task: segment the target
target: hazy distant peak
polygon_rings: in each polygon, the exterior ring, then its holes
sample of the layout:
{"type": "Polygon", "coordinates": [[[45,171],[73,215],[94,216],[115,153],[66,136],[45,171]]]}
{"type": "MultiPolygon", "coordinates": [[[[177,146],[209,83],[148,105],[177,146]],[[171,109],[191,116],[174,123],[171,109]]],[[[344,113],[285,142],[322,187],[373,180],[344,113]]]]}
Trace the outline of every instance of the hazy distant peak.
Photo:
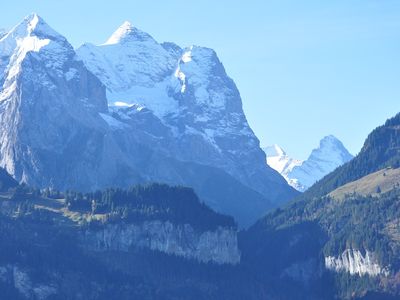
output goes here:
{"type": "Polygon", "coordinates": [[[318,148],[314,149],[308,159],[309,160],[321,160],[325,161],[346,162],[354,157],[352,156],[339,139],[332,135],[328,135],[321,140],[318,148]]]}
{"type": "Polygon", "coordinates": [[[277,145],[273,145],[264,149],[267,156],[267,164],[280,173],[287,181],[293,187],[300,191],[304,191],[307,189],[317,181],[341,165],[352,159],[353,157],[344,146],[342,142],[339,139],[332,135],[328,135],[321,139],[317,148],[313,149],[307,160],[302,161],[289,157],[281,147],[277,145]]]}

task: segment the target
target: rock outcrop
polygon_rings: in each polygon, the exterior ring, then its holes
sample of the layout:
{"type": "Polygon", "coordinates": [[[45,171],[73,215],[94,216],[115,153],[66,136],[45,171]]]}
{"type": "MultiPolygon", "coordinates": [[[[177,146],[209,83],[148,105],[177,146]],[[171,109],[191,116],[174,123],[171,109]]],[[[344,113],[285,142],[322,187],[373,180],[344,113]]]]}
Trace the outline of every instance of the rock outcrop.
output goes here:
{"type": "Polygon", "coordinates": [[[83,244],[89,249],[97,251],[105,251],[110,250],[127,252],[131,249],[146,249],[158,251],[168,254],[196,260],[205,263],[212,262],[218,264],[230,264],[234,265],[240,263],[240,253],[237,242],[237,232],[233,229],[220,227],[214,231],[210,231],[200,232],[196,230],[189,224],[181,225],[176,225],[168,221],[147,221],[140,224],[108,224],[96,230],[85,230],[82,236],[83,244]]]}
{"type": "Polygon", "coordinates": [[[325,265],[327,269],[332,270],[338,272],[347,272],[352,275],[357,275],[361,276],[365,275],[376,276],[381,275],[388,276],[389,274],[388,268],[380,265],[373,252],[365,251],[364,255],[360,250],[352,249],[346,249],[342,254],[337,257],[329,256],[325,257],[325,265]]]}

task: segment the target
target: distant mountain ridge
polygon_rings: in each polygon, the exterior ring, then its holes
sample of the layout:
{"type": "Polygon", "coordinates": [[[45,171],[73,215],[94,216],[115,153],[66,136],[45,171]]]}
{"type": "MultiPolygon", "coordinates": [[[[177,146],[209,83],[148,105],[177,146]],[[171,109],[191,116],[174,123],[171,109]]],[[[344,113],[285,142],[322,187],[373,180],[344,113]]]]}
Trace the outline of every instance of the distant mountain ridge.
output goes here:
{"type": "Polygon", "coordinates": [[[307,160],[303,161],[289,157],[282,148],[277,145],[264,148],[264,150],[267,156],[267,164],[276,170],[286,179],[289,184],[298,190],[303,192],[313,185],[313,184],[338,167],[352,159],[353,157],[338,139],[332,135],[330,135],[323,138],[320,142],[319,147],[313,150],[307,160]]]}

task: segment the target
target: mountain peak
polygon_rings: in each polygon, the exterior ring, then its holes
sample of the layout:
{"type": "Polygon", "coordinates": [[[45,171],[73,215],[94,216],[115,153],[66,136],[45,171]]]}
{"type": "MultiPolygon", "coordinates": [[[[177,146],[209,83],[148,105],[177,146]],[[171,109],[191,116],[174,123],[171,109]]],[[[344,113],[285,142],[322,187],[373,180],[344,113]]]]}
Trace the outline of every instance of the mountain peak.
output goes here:
{"type": "Polygon", "coordinates": [[[320,146],[328,144],[339,144],[339,145],[343,143],[337,138],[333,135],[328,135],[321,139],[320,144],[320,146]]]}
{"type": "Polygon", "coordinates": [[[20,33],[26,33],[25,36],[28,35],[37,35],[35,36],[50,38],[58,37],[62,36],[53,29],[36,13],[33,13],[25,17],[23,21],[11,30],[11,32],[15,32],[17,31],[20,33]]]}
{"type": "Polygon", "coordinates": [[[54,61],[54,65],[58,65],[62,53],[65,57],[73,53],[73,48],[64,37],[51,28],[40,16],[35,13],[32,13],[24,18],[20,23],[15,26],[7,33],[0,38],[0,50],[1,56],[7,58],[0,69],[0,77],[7,81],[13,79],[16,75],[20,73],[22,63],[28,53],[35,52],[41,52],[44,47],[51,50],[54,55],[44,57],[48,65],[50,60],[54,61]]]}
{"type": "Polygon", "coordinates": [[[328,135],[321,139],[317,148],[313,149],[310,155],[306,161],[297,160],[289,157],[281,147],[276,144],[263,149],[267,156],[267,164],[280,173],[287,181],[293,187],[300,191],[304,191],[318,180],[325,176],[339,166],[342,165],[353,158],[353,157],[344,146],[339,139],[332,135],[328,135]]]}
{"type": "Polygon", "coordinates": [[[60,41],[64,42],[67,40],[65,38],[54,30],[36,13],[32,13],[24,18],[24,20],[11,29],[8,33],[2,35],[0,39],[0,52],[4,55],[8,56],[11,55],[15,48],[19,45],[25,44],[20,41],[27,38],[31,38],[31,40],[26,43],[29,49],[33,50],[37,48],[41,41],[46,41],[46,43],[50,42],[51,40],[56,41],[60,41]]]}
{"type": "Polygon", "coordinates": [[[327,135],[329,136],[326,136],[320,141],[319,148],[313,150],[313,151],[310,157],[317,157],[320,159],[325,159],[329,160],[333,152],[337,156],[341,157],[341,158],[344,162],[349,160],[353,158],[353,157],[348,151],[343,144],[339,139],[332,135],[327,135]]]}
{"type": "Polygon", "coordinates": [[[36,24],[40,21],[44,21],[43,20],[38,14],[34,12],[35,13],[32,13],[28,15],[24,18],[24,22],[25,21],[29,23],[33,23],[36,24]]]}
{"type": "Polygon", "coordinates": [[[153,40],[153,38],[148,34],[140,30],[132,25],[129,21],[125,21],[110,37],[104,44],[105,45],[111,45],[129,42],[135,41],[139,41],[142,42],[148,40],[153,40]]]}
{"type": "Polygon", "coordinates": [[[134,27],[130,21],[125,21],[120,27],[120,28],[124,28],[132,30],[134,29],[134,27]]]}

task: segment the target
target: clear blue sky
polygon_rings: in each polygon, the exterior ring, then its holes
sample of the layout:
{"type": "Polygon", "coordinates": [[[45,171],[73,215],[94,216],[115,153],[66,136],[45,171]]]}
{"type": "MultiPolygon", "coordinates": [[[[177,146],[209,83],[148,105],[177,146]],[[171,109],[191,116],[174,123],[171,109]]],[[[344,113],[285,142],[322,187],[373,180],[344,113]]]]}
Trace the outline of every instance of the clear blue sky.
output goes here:
{"type": "Polygon", "coordinates": [[[124,21],[128,20],[160,41],[173,41],[183,46],[195,44],[214,48],[241,92],[245,111],[251,126],[263,144],[279,143],[289,154],[298,158],[305,158],[323,135],[333,134],[342,140],[352,153],[358,152],[365,138],[370,131],[400,110],[400,0],[334,0],[330,1],[312,0],[251,0],[247,1],[221,0],[203,0],[135,1],[129,0],[97,1],[79,0],[60,1],[48,0],[32,1],[5,1],[1,4],[0,17],[0,27],[10,28],[31,12],[37,12],[55,29],[67,37],[73,45],[77,46],[85,41],[101,43],[124,21]]]}

